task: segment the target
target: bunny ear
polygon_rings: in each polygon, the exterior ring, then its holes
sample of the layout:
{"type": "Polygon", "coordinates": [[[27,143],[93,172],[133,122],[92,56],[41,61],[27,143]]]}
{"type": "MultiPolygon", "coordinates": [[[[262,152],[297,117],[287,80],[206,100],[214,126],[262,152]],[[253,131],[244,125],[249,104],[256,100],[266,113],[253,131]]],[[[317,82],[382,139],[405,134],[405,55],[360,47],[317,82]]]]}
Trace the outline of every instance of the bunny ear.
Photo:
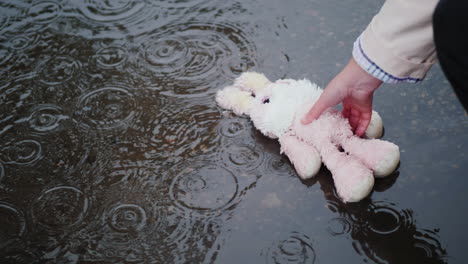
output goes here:
{"type": "Polygon", "coordinates": [[[254,99],[252,96],[251,92],[245,91],[240,90],[237,86],[229,86],[217,92],[216,97],[216,101],[219,106],[225,109],[232,110],[235,114],[240,115],[244,114],[248,115],[254,99]]]}
{"type": "Polygon", "coordinates": [[[260,92],[272,82],[266,78],[264,74],[259,73],[255,72],[244,72],[246,73],[242,73],[239,77],[235,79],[234,86],[238,87],[243,91],[247,91],[251,92],[255,95],[260,92]]]}

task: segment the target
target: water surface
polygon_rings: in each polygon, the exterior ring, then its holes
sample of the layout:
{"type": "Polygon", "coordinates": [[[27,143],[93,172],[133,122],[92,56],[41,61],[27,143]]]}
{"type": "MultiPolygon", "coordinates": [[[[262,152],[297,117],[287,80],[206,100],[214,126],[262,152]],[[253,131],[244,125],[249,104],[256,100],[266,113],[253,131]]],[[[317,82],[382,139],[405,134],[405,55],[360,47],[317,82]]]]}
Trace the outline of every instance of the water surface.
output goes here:
{"type": "Polygon", "coordinates": [[[244,70],[262,71],[272,80],[280,78],[308,78],[323,86],[344,66],[350,56],[352,44],[383,1],[269,1],[173,0],[169,1],[25,0],[5,0],[0,5],[0,263],[445,263],[463,263],[468,258],[466,216],[468,118],[437,65],[432,69],[423,83],[416,85],[385,85],[377,92],[374,105],[384,119],[386,139],[399,144],[402,154],[399,170],[388,179],[378,180],[370,197],[359,203],[345,205],[337,198],[329,172],[324,168],[312,181],[300,182],[287,158],[279,154],[279,143],[261,136],[246,117],[238,117],[217,107],[214,101],[215,92],[229,83],[244,70]]]}

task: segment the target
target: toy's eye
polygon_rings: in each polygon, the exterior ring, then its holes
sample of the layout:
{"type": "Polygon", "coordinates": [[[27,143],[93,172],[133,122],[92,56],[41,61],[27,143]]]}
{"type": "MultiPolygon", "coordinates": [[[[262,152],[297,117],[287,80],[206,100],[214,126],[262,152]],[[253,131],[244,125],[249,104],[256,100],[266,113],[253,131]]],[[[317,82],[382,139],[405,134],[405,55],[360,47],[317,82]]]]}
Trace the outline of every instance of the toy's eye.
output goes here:
{"type": "Polygon", "coordinates": [[[270,103],[270,102],[269,98],[265,98],[262,100],[262,104],[265,104],[270,103]]]}
{"type": "Polygon", "coordinates": [[[251,93],[251,97],[255,98],[256,97],[254,93],[251,93]]]}

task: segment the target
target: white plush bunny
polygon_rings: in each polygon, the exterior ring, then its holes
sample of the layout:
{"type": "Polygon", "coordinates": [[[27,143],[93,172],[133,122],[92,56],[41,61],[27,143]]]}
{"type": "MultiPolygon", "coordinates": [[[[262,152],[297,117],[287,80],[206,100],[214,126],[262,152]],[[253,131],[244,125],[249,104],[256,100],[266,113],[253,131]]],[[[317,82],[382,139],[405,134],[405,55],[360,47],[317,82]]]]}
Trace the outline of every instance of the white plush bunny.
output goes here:
{"type": "MultiPolygon", "coordinates": [[[[221,107],[232,110],[239,115],[249,115],[255,126],[265,135],[271,138],[278,138],[281,145],[281,151],[286,154],[302,179],[312,178],[320,169],[322,161],[332,173],[339,196],[346,202],[353,202],[361,200],[369,194],[374,184],[374,177],[385,177],[392,173],[396,168],[399,162],[399,148],[394,144],[386,141],[375,139],[363,139],[353,135],[348,121],[336,110],[331,108],[326,111],[315,121],[308,125],[301,124],[300,120],[320,97],[322,90],[316,85],[307,80],[294,80],[288,79],[271,82],[262,74],[251,72],[247,72],[238,77],[232,86],[225,87],[216,94],[216,101],[221,107]]],[[[377,113],[373,112],[371,123],[365,134],[368,138],[376,138],[382,135],[382,120],[377,113]]]]}

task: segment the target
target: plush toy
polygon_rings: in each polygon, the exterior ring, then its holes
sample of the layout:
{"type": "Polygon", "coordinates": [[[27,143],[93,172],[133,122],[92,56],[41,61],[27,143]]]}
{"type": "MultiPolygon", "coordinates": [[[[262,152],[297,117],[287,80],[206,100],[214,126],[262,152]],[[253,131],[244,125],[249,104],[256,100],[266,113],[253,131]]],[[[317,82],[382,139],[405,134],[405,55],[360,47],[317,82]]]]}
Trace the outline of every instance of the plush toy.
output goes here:
{"type": "Polygon", "coordinates": [[[391,174],[396,168],[399,162],[400,155],[398,146],[387,141],[374,139],[382,136],[382,120],[377,113],[373,111],[371,123],[365,134],[368,139],[361,138],[354,135],[348,122],[336,109],[331,108],[325,111],[318,119],[307,125],[303,125],[300,120],[320,97],[322,90],[316,85],[307,80],[300,80],[284,79],[271,82],[262,74],[252,72],[248,72],[235,79],[234,84],[217,92],[216,99],[218,105],[239,115],[249,115],[255,126],[267,137],[280,139],[281,153],[285,153],[302,179],[307,179],[315,176],[321,166],[322,161],[332,174],[338,195],[346,202],[356,202],[366,197],[372,189],[374,184],[374,177],[385,177],[391,174]]]}

